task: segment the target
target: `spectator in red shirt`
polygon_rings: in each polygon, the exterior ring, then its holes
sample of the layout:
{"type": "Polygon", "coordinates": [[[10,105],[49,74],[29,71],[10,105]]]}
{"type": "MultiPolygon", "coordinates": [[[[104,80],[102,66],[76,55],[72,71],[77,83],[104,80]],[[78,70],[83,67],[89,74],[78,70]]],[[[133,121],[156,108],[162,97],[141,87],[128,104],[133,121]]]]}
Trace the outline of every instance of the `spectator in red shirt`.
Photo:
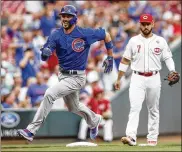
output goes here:
{"type": "Polygon", "coordinates": [[[176,38],[177,38],[181,36],[181,15],[177,14],[174,14],[173,19],[173,31],[175,36],[173,37],[176,38]]]}
{"type": "MultiPolygon", "coordinates": [[[[103,120],[100,125],[99,127],[103,127],[103,140],[107,142],[111,142],[113,139],[112,125],[113,126],[112,114],[110,102],[109,100],[104,99],[104,90],[98,87],[94,87],[96,88],[93,88],[93,95],[90,100],[87,104],[87,105],[90,109],[96,113],[101,115],[103,116],[103,120]]],[[[84,119],[82,119],[80,123],[78,137],[79,140],[86,140],[87,136],[87,132],[88,128],[89,127],[84,119]]]]}

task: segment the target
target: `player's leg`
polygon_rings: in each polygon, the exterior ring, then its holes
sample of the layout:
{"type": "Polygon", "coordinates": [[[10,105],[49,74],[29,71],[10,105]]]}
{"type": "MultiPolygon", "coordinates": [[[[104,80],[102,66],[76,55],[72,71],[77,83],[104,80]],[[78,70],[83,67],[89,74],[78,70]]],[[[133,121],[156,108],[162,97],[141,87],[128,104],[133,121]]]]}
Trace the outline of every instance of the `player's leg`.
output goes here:
{"type": "Polygon", "coordinates": [[[82,118],[80,122],[78,135],[78,139],[82,140],[86,140],[87,136],[88,126],[87,121],[86,123],[85,119],[82,118]]]}
{"type": "Polygon", "coordinates": [[[148,141],[157,141],[159,132],[159,102],[161,87],[160,75],[158,74],[154,76],[153,75],[150,79],[150,82],[148,83],[148,87],[146,91],[146,102],[148,110],[148,133],[147,137],[148,141]]]}
{"type": "Polygon", "coordinates": [[[42,123],[43,123],[50,111],[55,100],[56,100],[61,97],[65,94],[68,93],[66,94],[70,93],[68,86],[68,82],[64,81],[60,81],[59,83],[54,86],[47,89],[44,96],[44,100],[42,101],[40,106],[37,111],[32,122],[28,125],[27,129],[34,134],[36,134],[36,133],[40,127],[42,123]]]}
{"type": "Polygon", "coordinates": [[[104,141],[109,141],[109,142],[113,140],[113,129],[112,131],[113,124],[113,120],[111,119],[107,119],[109,120],[105,120],[103,127],[104,136],[103,134],[104,138],[103,136],[104,141]]]}
{"type": "Polygon", "coordinates": [[[84,104],[80,102],[79,101],[79,91],[76,91],[64,97],[63,98],[65,102],[66,106],[67,106],[69,111],[74,113],[80,116],[85,119],[87,123],[89,126],[89,128],[93,128],[94,127],[98,124],[99,120],[99,118],[97,114],[96,114],[91,110],[84,104]]]}
{"type": "Polygon", "coordinates": [[[79,115],[85,119],[90,129],[90,137],[91,139],[95,139],[98,134],[98,127],[102,119],[102,116],[97,114],[96,114],[91,110],[84,104],[80,102],[79,101],[79,91],[76,91],[68,95],[63,98],[69,110],[70,111],[78,115],[79,115]]]}
{"type": "Polygon", "coordinates": [[[76,90],[81,89],[79,88],[85,85],[84,76],[83,79],[75,78],[74,77],[61,75],[59,80],[61,80],[57,84],[47,89],[44,96],[44,100],[42,101],[40,106],[37,111],[34,117],[32,122],[27,126],[27,129],[20,129],[18,132],[18,134],[24,137],[29,140],[34,140],[33,139],[32,134],[35,135],[38,130],[39,129],[49,113],[55,100],[71,93],[75,91],[76,90]],[[29,139],[29,137],[31,134],[31,138],[29,139]],[[69,88],[74,88],[72,89],[69,88]]]}
{"type": "Polygon", "coordinates": [[[137,137],[136,138],[137,132],[139,121],[139,116],[142,106],[143,102],[145,98],[145,77],[135,74],[133,74],[131,78],[131,81],[129,90],[130,108],[129,117],[126,129],[126,135],[127,137],[122,138],[123,143],[126,144],[132,145],[136,145],[136,141],[137,137]]]}
{"type": "Polygon", "coordinates": [[[48,88],[44,96],[44,98],[39,107],[32,121],[27,127],[26,129],[22,129],[18,130],[17,134],[18,133],[21,137],[22,136],[28,140],[31,141],[33,140],[33,137],[41,126],[44,121],[49,113],[52,107],[53,103],[56,99],[54,93],[55,88],[56,90],[56,86],[55,86],[51,88],[48,88]]]}

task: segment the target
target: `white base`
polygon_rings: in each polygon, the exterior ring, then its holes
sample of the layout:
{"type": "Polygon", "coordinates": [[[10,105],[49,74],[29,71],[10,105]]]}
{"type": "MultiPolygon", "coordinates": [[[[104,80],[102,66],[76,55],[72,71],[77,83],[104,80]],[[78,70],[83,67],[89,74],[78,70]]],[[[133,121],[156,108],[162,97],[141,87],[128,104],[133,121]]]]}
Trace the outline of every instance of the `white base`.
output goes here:
{"type": "Polygon", "coordinates": [[[147,144],[140,144],[137,146],[155,146],[157,145],[147,144]]]}
{"type": "Polygon", "coordinates": [[[89,147],[87,146],[91,147],[98,146],[97,144],[89,142],[76,142],[68,144],[67,143],[66,147],[80,147],[78,146],[83,147],[89,147]]]}

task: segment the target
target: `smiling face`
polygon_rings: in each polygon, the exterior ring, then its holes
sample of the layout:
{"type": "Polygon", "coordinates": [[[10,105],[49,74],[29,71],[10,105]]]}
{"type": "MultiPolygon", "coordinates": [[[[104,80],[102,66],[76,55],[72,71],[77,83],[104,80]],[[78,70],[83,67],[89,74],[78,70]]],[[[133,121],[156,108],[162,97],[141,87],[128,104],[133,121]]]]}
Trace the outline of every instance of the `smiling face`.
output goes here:
{"type": "Polygon", "coordinates": [[[140,29],[143,35],[147,36],[151,34],[152,32],[153,26],[154,28],[154,23],[152,22],[141,22],[140,25],[140,29]]]}
{"type": "Polygon", "coordinates": [[[60,15],[61,17],[61,23],[64,29],[66,30],[70,29],[73,25],[70,24],[70,20],[75,16],[67,14],[66,14],[62,14],[60,15]]]}

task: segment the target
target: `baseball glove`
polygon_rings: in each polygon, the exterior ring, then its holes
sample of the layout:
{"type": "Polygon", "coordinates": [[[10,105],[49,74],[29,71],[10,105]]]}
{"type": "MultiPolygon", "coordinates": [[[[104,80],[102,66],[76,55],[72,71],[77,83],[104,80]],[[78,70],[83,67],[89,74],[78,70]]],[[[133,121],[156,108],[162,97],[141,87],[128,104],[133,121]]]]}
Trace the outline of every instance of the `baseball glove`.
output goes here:
{"type": "Polygon", "coordinates": [[[166,80],[168,80],[170,82],[167,84],[171,86],[175,84],[179,81],[180,77],[180,74],[178,72],[174,71],[173,71],[169,73],[167,77],[168,78],[163,79],[166,80]]]}

